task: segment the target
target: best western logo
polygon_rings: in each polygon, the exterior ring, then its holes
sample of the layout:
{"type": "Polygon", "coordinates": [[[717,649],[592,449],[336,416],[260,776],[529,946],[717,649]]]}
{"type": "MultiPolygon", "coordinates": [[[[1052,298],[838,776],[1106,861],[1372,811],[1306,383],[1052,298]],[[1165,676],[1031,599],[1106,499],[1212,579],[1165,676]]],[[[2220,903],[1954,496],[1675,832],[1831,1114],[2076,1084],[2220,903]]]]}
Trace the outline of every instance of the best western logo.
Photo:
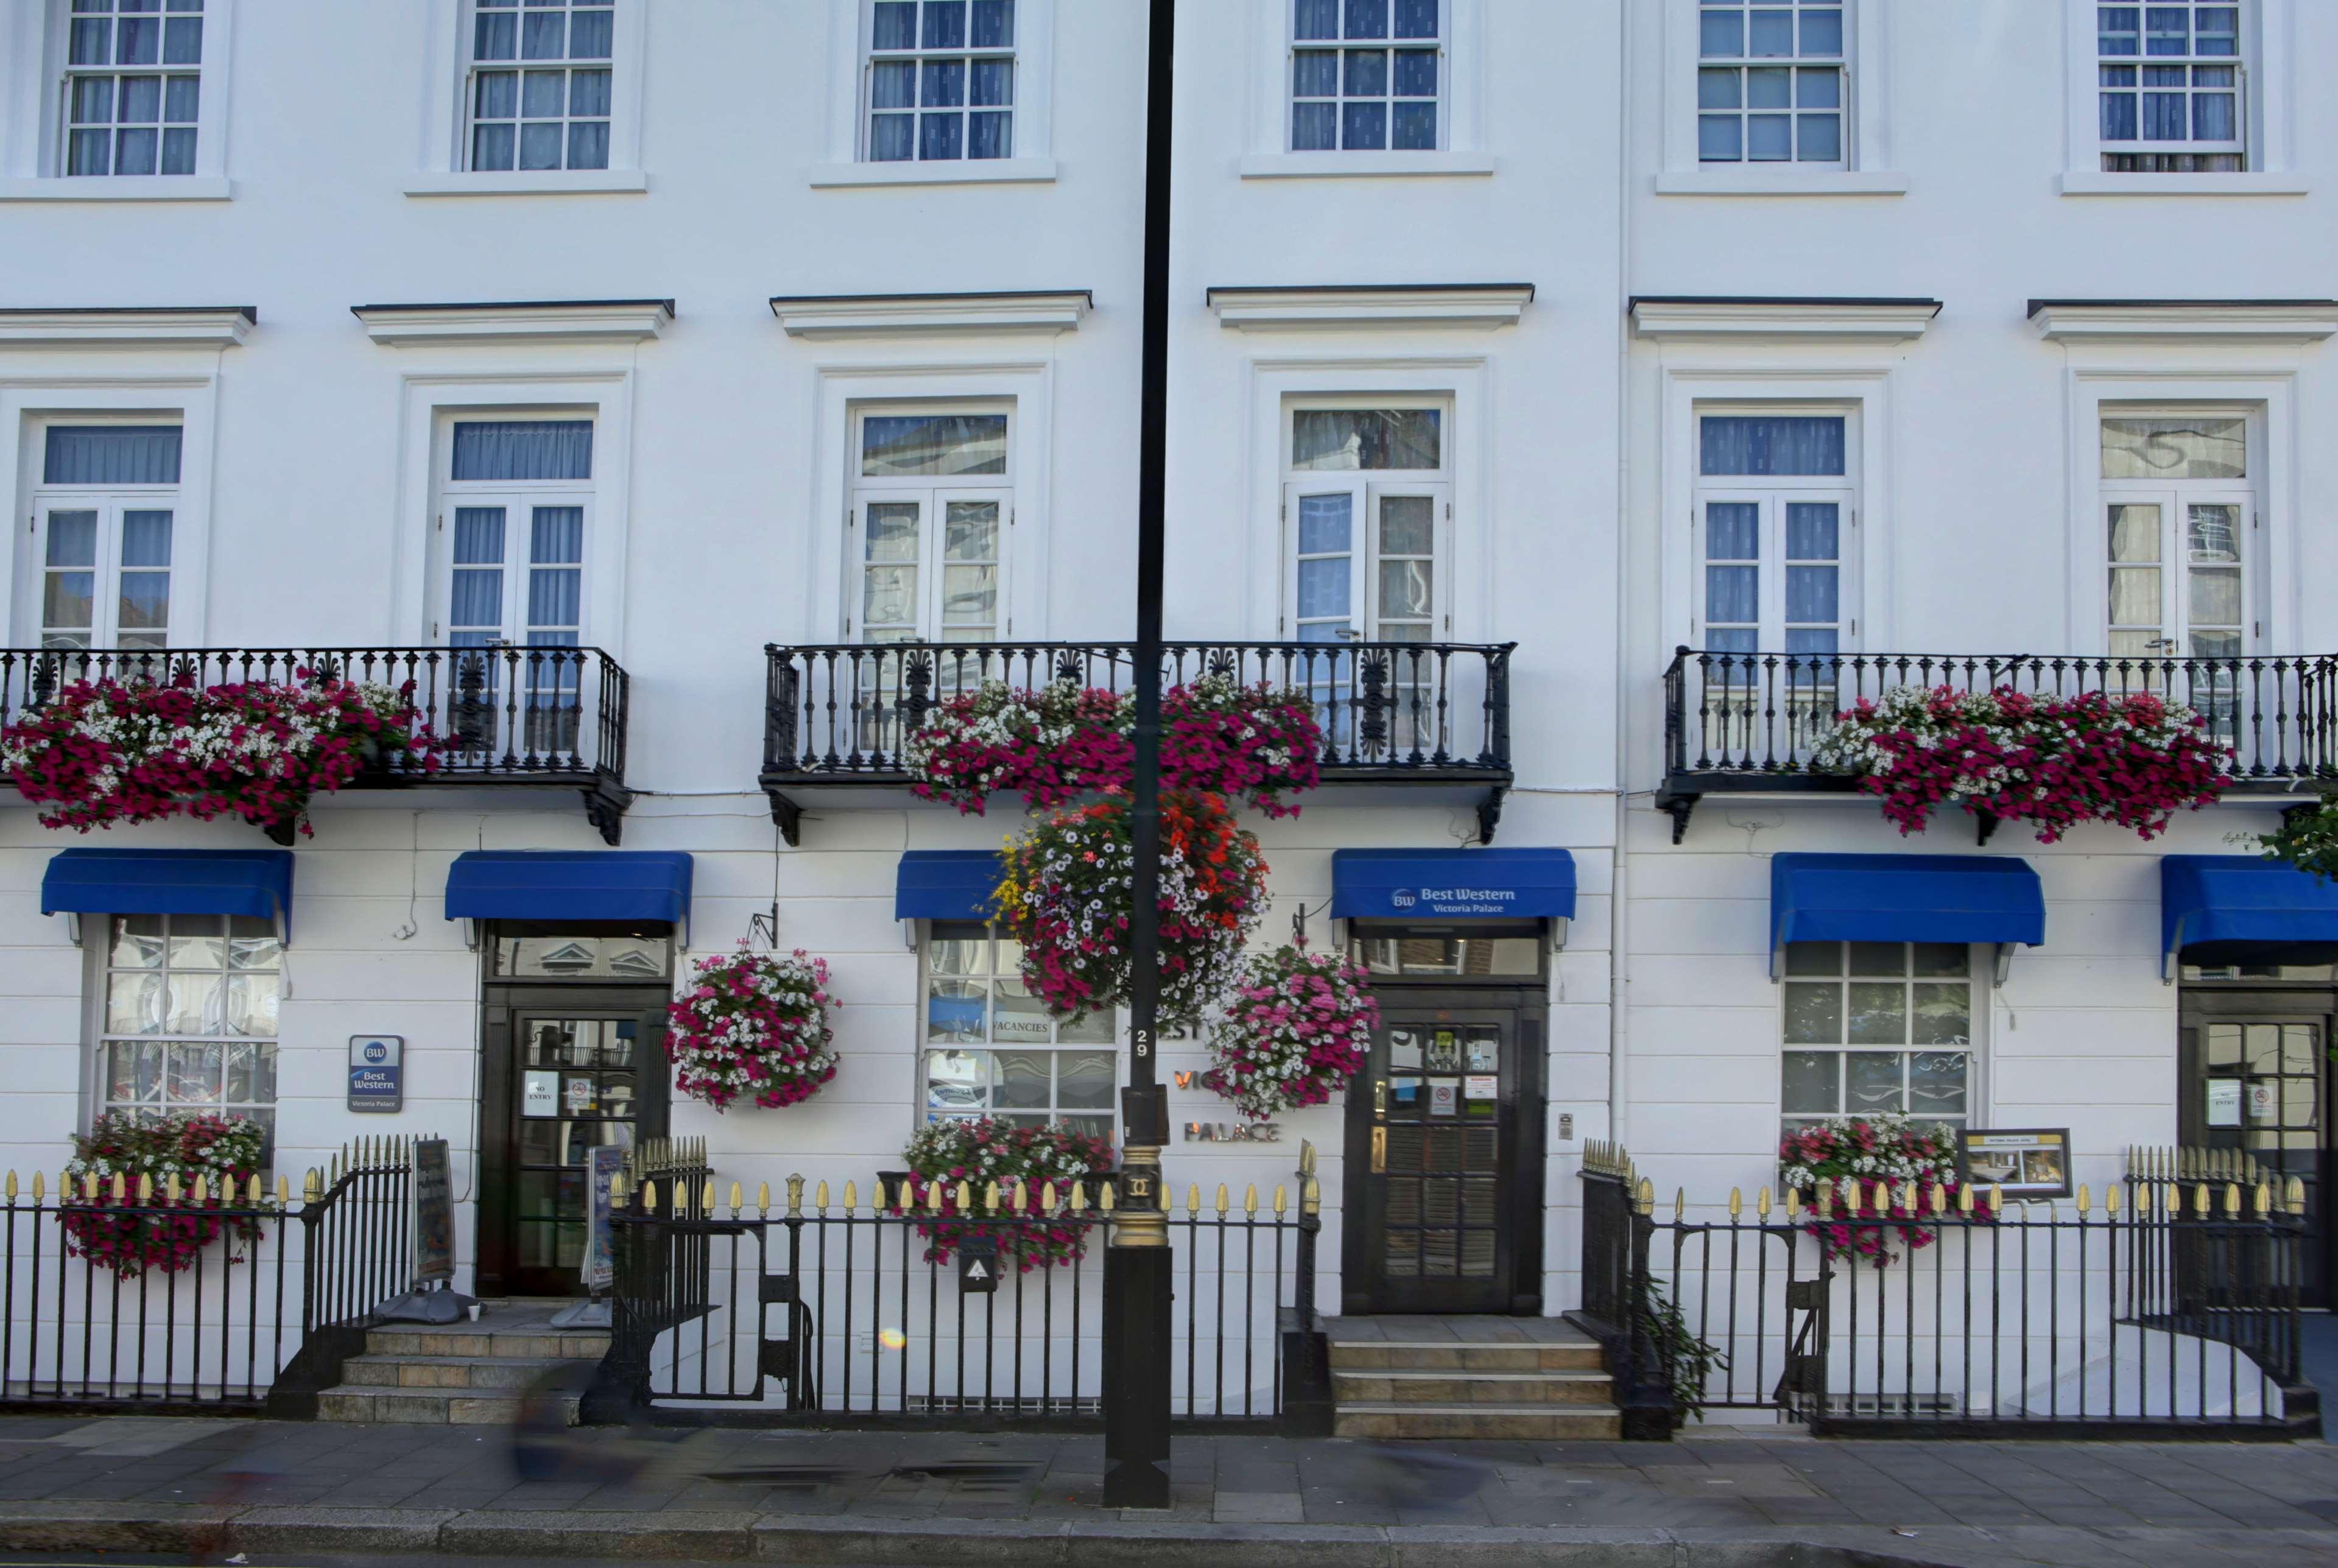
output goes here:
{"type": "Polygon", "coordinates": [[[1400,909],[1408,909],[1413,907],[1418,901],[1416,894],[1410,889],[1398,888],[1391,890],[1390,897],[1392,906],[1400,909]]]}

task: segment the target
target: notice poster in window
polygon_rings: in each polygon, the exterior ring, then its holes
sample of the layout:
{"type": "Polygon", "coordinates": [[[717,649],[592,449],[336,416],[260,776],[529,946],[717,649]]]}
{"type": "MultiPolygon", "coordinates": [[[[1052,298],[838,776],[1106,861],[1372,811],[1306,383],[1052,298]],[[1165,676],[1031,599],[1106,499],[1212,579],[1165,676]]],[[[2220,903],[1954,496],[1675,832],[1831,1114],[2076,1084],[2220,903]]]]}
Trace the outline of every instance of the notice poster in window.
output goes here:
{"type": "Polygon", "coordinates": [[[1429,1086],[1429,1112],[1430,1116],[1451,1117],[1458,1113],[1458,1084],[1449,1079],[1432,1082],[1429,1086]]]}
{"type": "Polygon", "coordinates": [[[551,1117],[559,1114],[559,1073],[549,1070],[527,1070],[523,1074],[523,1115],[526,1117],[551,1117]]]}
{"type": "Polygon", "coordinates": [[[2068,1129],[1991,1130],[1968,1128],[1961,1132],[1961,1181],[1982,1188],[1998,1187],[2007,1199],[2037,1200],[2070,1197],[2072,1191],[2068,1129]]]}
{"type": "Polygon", "coordinates": [[[2242,1082],[2233,1078],[2215,1078],[2205,1082],[2205,1125],[2213,1128],[2235,1128],[2242,1125],[2242,1082]]]}
{"type": "Polygon", "coordinates": [[[2247,1120],[2254,1123],[2275,1122],[2280,1120],[2279,1083],[2269,1078],[2248,1081],[2246,1087],[2247,1120]]]}

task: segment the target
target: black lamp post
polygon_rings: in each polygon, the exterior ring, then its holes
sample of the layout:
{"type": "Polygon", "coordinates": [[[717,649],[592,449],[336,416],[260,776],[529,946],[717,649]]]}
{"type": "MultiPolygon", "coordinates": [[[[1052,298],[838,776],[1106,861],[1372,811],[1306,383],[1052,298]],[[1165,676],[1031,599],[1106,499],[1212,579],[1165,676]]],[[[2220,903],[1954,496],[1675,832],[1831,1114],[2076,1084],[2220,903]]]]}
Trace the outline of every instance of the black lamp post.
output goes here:
{"type": "Polygon", "coordinates": [[[1169,1356],[1173,1269],[1160,1161],[1168,1130],[1165,1091],[1157,1081],[1159,764],[1170,249],[1172,89],[1175,0],[1151,0],[1148,57],[1135,638],[1134,652],[1135,754],[1131,818],[1133,852],[1129,1073],[1122,1098],[1124,1134],[1122,1209],[1106,1257],[1104,1404],[1106,1427],[1104,1501],[1108,1507],[1169,1507],[1169,1356]]]}

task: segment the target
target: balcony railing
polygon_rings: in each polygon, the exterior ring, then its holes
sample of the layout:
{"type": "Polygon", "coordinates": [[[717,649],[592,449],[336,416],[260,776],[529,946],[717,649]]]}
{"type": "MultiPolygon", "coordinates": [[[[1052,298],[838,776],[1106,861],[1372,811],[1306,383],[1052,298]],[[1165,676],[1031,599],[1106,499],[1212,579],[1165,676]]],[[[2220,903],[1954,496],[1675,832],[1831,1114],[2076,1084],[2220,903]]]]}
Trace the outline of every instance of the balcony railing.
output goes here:
{"type": "MultiPolygon", "coordinates": [[[[1478,784],[1481,836],[1489,839],[1510,779],[1508,662],[1515,646],[1398,642],[1170,642],[1163,651],[1164,688],[1213,674],[1310,693],[1324,735],[1320,766],[1325,783],[1478,784]]],[[[797,843],[801,812],[796,791],[844,785],[907,785],[901,746],[931,708],[990,679],[1027,690],[1062,681],[1121,692],[1133,688],[1133,645],[1125,642],[913,643],[769,646],[762,783],[788,843],[797,843]]]]}
{"type": "Polygon", "coordinates": [[[1856,779],[1814,769],[1812,759],[1843,710],[1902,687],[1985,692],[2004,689],[2038,697],[2155,693],[2189,706],[2206,718],[2210,738],[2234,752],[2229,790],[2260,793],[2309,792],[2338,779],[2338,657],[2324,655],[2218,658],[1747,652],[1680,648],[1665,673],[1665,776],[1657,803],[1674,816],[1675,842],[1701,795],[1728,791],[1774,793],[1853,789],[1856,779]]]}
{"type": "Polygon", "coordinates": [[[434,771],[424,773],[399,756],[360,776],[353,789],[417,785],[566,787],[582,790],[588,817],[608,843],[617,844],[630,793],[624,783],[629,694],[628,674],[598,648],[496,646],[457,649],[426,647],[119,650],[0,649],[0,722],[11,722],[44,705],[73,682],[109,679],[129,683],[183,683],[201,688],[233,683],[293,684],[329,677],[409,690],[417,720],[447,743],[434,771]]]}

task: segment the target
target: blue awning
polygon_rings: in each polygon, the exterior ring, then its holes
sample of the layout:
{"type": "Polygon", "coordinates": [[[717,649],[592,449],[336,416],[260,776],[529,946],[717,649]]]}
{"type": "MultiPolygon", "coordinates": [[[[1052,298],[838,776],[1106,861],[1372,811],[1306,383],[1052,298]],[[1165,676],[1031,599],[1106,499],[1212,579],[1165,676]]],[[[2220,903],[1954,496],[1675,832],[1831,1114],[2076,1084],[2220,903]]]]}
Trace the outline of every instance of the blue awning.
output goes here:
{"type": "Polygon", "coordinates": [[[575,922],[667,922],[676,926],[686,944],[693,880],[693,858],[684,852],[555,851],[481,851],[458,855],[449,870],[445,904],[445,918],[575,922]]]}
{"type": "Polygon", "coordinates": [[[925,850],[902,853],[897,876],[895,918],[980,921],[989,918],[989,906],[1001,875],[998,853],[988,850],[925,850]]]}
{"type": "Polygon", "coordinates": [[[1573,917],[1576,901],[1576,867],[1566,849],[1518,848],[1474,849],[1344,849],[1334,851],[1332,918],[1573,917]]]}
{"type": "Polygon", "coordinates": [[[2324,964],[2338,960],[2338,884],[2328,883],[2287,863],[2249,856],[2169,856],[2161,859],[2163,978],[2172,978],[2177,961],[2212,965],[2324,964]]]}
{"type": "Polygon", "coordinates": [[[1894,941],[2040,945],[2044,938],[2045,911],[2040,879],[2023,859],[1998,857],[1782,853],[1772,858],[1772,961],[1774,978],[1778,954],[1790,943],[1811,941],[1894,941]]]}
{"type": "Polygon", "coordinates": [[[42,882],[43,914],[239,914],[270,921],[289,939],[294,856],[289,849],[223,851],[70,848],[51,857],[42,882]]]}

